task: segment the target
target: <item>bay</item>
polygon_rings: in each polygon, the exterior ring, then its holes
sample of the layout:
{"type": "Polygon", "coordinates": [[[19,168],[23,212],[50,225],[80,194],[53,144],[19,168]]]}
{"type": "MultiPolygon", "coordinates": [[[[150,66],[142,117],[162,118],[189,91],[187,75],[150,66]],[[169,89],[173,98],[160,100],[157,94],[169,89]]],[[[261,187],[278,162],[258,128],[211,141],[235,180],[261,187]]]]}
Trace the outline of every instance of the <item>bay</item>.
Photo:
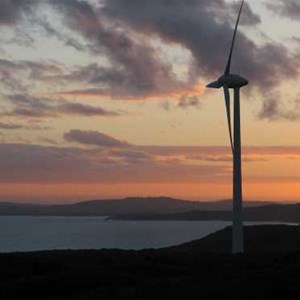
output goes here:
{"type": "Polygon", "coordinates": [[[0,252],[19,252],[66,249],[132,249],[137,250],[147,248],[160,248],[179,244],[193,240],[202,238],[207,235],[231,225],[231,222],[215,221],[125,221],[109,220],[105,217],[46,217],[11,216],[7,217],[0,217],[0,252]]]}

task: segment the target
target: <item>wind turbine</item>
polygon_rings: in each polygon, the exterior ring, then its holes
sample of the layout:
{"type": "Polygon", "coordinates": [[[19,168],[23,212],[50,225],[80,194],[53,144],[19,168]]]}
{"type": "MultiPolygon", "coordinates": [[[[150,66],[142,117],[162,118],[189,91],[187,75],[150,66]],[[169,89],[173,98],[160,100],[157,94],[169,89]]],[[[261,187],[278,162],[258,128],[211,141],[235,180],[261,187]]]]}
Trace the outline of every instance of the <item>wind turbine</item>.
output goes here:
{"type": "Polygon", "coordinates": [[[244,253],[243,223],[243,211],[242,188],[241,152],[240,114],[240,89],[248,84],[248,80],[238,75],[230,73],[231,63],[234,46],[238,27],[244,3],[244,0],[243,0],[239,12],[235,27],[227,64],[223,75],[216,81],[207,85],[207,88],[214,88],[218,89],[223,88],[225,101],[228,124],[230,142],[233,155],[233,214],[232,237],[232,254],[244,253]],[[234,89],[234,130],[233,135],[231,126],[230,89],[234,89]]]}

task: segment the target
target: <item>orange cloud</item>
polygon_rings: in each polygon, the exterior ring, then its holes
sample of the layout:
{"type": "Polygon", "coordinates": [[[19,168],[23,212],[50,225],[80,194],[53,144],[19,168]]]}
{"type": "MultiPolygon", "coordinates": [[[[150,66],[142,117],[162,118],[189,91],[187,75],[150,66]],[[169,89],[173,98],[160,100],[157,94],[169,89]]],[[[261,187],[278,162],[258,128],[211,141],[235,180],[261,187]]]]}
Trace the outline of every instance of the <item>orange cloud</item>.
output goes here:
{"type": "Polygon", "coordinates": [[[51,97],[51,96],[55,98],[60,97],[67,99],[74,99],[74,97],[91,98],[97,98],[102,97],[115,99],[120,100],[144,100],[159,101],[163,98],[180,98],[187,95],[190,96],[203,96],[205,93],[205,86],[201,84],[197,84],[193,86],[182,85],[180,88],[169,89],[158,91],[154,91],[146,95],[125,95],[119,94],[113,91],[105,89],[94,88],[77,90],[61,92],[58,93],[46,94],[47,97],[51,97]]]}

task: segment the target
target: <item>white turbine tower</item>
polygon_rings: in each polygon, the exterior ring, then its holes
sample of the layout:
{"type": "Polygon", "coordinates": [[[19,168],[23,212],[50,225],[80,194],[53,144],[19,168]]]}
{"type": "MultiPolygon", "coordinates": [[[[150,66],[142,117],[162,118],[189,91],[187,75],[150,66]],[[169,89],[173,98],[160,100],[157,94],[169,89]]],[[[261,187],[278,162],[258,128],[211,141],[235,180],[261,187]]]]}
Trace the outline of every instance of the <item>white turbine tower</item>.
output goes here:
{"type": "Polygon", "coordinates": [[[238,27],[240,18],[244,3],[244,0],[243,0],[239,12],[234,32],[228,60],[224,74],[216,81],[206,86],[209,88],[223,88],[227,113],[228,125],[230,141],[233,154],[233,215],[232,238],[232,254],[244,253],[243,223],[243,211],[242,188],[241,154],[241,145],[240,122],[240,89],[248,84],[248,81],[244,78],[238,75],[230,73],[231,63],[234,46],[238,27]],[[230,89],[234,89],[234,132],[232,137],[230,106],[230,89]]]}

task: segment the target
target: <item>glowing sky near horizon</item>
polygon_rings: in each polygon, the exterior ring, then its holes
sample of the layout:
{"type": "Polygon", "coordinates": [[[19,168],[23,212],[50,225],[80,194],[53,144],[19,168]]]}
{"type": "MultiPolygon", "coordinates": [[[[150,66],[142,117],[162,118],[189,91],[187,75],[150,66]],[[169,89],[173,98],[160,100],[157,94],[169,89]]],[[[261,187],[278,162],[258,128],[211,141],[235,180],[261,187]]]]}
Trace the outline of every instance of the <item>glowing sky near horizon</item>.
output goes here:
{"type": "MultiPolygon", "coordinates": [[[[236,1],[173,0],[106,0],[102,1],[76,0],[11,1],[3,0],[0,4],[0,88],[1,113],[0,126],[0,199],[7,201],[40,202],[69,202],[93,198],[111,198],[129,196],[168,196],[199,200],[231,198],[231,160],[223,96],[220,91],[208,91],[203,87],[223,71],[236,14],[236,1]]],[[[244,153],[243,173],[245,198],[280,201],[298,201],[300,197],[300,142],[299,138],[300,106],[300,36],[298,31],[300,16],[300,5],[295,1],[247,0],[238,37],[233,66],[234,71],[249,77],[250,85],[242,91],[242,122],[244,153]],[[299,16],[288,6],[294,3],[299,9],[299,16]]]]}

